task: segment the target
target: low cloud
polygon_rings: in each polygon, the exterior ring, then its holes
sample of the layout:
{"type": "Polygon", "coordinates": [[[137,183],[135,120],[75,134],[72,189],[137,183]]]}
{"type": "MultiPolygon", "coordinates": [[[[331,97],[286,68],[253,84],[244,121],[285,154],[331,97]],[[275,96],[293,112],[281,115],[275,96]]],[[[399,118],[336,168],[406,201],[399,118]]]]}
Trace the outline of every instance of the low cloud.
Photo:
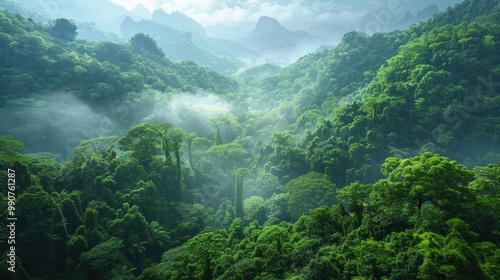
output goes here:
{"type": "Polygon", "coordinates": [[[8,105],[0,111],[0,118],[4,120],[0,126],[0,130],[5,134],[10,135],[26,144],[24,152],[48,152],[60,154],[64,158],[70,157],[72,149],[78,145],[82,140],[104,136],[111,135],[115,132],[117,128],[116,124],[103,113],[99,113],[70,93],[64,92],[54,92],[41,95],[35,95],[30,98],[25,98],[10,100],[8,105]]]}
{"type": "Polygon", "coordinates": [[[155,107],[152,113],[145,121],[156,122],[168,122],[188,132],[196,132],[199,136],[208,137],[213,134],[213,128],[207,123],[209,119],[219,116],[223,116],[231,119],[234,118],[232,106],[229,102],[214,94],[206,93],[189,94],[187,93],[174,94],[169,98],[164,98],[161,94],[157,97],[161,99],[155,107]]]}
{"type": "Polygon", "coordinates": [[[254,24],[262,16],[270,16],[284,23],[292,23],[296,21],[303,23],[307,22],[309,26],[325,21],[330,23],[349,24],[360,19],[367,11],[357,11],[351,4],[338,4],[331,1],[315,1],[295,0],[282,3],[252,0],[248,1],[217,1],[213,0],[200,2],[195,0],[188,0],[186,1],[157,1],[158,6],[169,12],[177,10],[185,13],[193,18],[204,26],[242,24],[254,24]]]}
{"type": "Polygon", "coordinates": [[[214,133],[213,128],[208,122],[210,118],[221,116],[234,120],[233,107],[229,102],[219,96],[209,93],[199,93],[195,94],[187,93],[168,94],[148,91],[134,99],[118,104],[109,112],[98,112],[82,101],[72,93],[62,92],[47,93],[42,95],[35,95],[30,98],[25,98],[10,100],[8,106],[0,110],[0,117],[3,121],[0,125],[0,131],[7,135],[11,135],[24,143],[26,148],[24,152],[32,153],[41,152],[49,152],[59,154],[64,158],[69,158],[73,155],[71,150],[83,140],[112,135],[124,135],[130,126],[143,122],[155,123],[162,122],[167,122],[188,132],[196,132],[199,136],[212,138],[214,133]],[[109,118],[107,114],[114,115],[113,119],[109,118]]]}
{"type": "Polygon", "coordinates": [[[395,5],[405,6],[416,12],[431,4],[438,4],[442,11],[449,5],[453,5],[462,0],[449,0],[438,3],[431,0],[375,0],[363,1],[341,0],[332,1],[320,0],[208,0],[202,1],[194,0],[111,0],[132,10],[139,2],[151,10],[161,8],[168,12],[181,11],[194,19],[206,27],[220,24],[228,27],[237,25],[247,27],[254,26],[260,16],[269,16],[275,18],[287,27],[294,29],[306,29],[311,26],[324,23],[340,25],[346,27],[353,27],[364,16],[371,11],[395,5]]]}

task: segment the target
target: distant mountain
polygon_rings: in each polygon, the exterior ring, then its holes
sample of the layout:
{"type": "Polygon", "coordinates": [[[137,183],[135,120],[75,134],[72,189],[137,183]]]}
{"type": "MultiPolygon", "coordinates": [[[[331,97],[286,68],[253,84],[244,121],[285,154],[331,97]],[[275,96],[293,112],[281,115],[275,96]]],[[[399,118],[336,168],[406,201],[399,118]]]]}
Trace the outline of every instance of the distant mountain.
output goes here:
{"type": "Polygon", "coordinates": [[[141,4],[137,4],[131,12],[133,14],[138,16],[143,19],[150,19],[152,15],[150,11],[143,5],[141,4]]]}
{"type": "MultiPolygon", "coordinates": [[[[58,4],[58,10],[67,17],[80,21],[86,22],[107,23],[112,22],[115,18],[122,17],[128,14],[127,10],[123,7],[114,3],[114,2],[107,0],[60,0],[56,1],[58,4]]],[[[38,2],[47,2],[40,0],[35,0],[38,2]]]]}
{"type": "Polygon", "coordinates": [[[438,6],[438,10],[440,11],[444,11],[449,7],[453,7],[457,4],[465,1],[461,0],[448,0],[444,1],[426,0],[421,0],[419,1],[412,1],[402,4],[404,5],[404,9],[407,10],[413,11],[413,13],[417,13],[416,12],[424,9],[429,6],[436,5],[438,6]]]}
{"type": "Polygon", "coordinates": [[[395,30],[403,30],[414,24],[427,19],[436,14],[439,13],[439,6],[433,3],[422,10],[420,10],[414,15],[411,11],[410,7],[401,6],[399,10],[402,11],[397,13],[386,8],[373,11],[365,15],[359,22],[357,28],[359,30],[366,33],[371,34],[375,32],[389,32],[395,30]]]}
{"type": "Polygon", "coordinates": [[[256,30],[260,30],[271,29],[281,28],[286,29],[275,19],[267,16],[263,16],[259,18],[259,19],[256,26],[256,30]]]}
{"type": "Polygon", "coordinates": [[[305,31],[292,31],[281,25],[276,19],[262,15],[259,19],[254,30],[247,36],[236,41],[252,50],[261,52],[290,50],[294,50],[305,44],[312,44],[317,43],[318,45],[324,42],[322,38],[311,35],[305,31]]]}
{"type": "Polygon", "coordinates": [[[257,59],[252,62],[257,64],[266,63],[275,63],[281,66],[285,66],[296,61],[297,58],[312,52],[316,51],[318,47],[327,43],[325,39],[320,37],[314,36],[305,31],[291,31],[279,23],[276,19],[266,16],[262,16],[258,21],[253,31],[248,35],[235,41],[259,54],[257,59]]]}
{"type": "MultiPolygon", "coordinates": [[[[208,36],[203,26],[190,17],[181,12],[177,11],[170,13],[168,13],[161,9],[158,9],[153,12],[152,20],[180,31],[187,32],[192,35],[192,41],[197,46],[205,51],[222,59],[235,61],[235,58],[241,58],[251,56],[252,53],[242,46],[228,39],[212,38],[208,36]]],[[[211,68],[215,70],[220,71],[218,68],[211,68]]],[[[210,61],[215,63],[218,59],[210,61]]],[[[207,67],[212,67],[209,63],[207,67]]]]}
{"type": "Polygon", "coordinates": [[[352,31],[351,29],[337,24],[322,23],[312,26],[306,30],[307,32],[314,36],[317,36],[325,38],[329,44],[334,44],[336,45],[341,42],[342,38],[347,32],[352,31]]]}
{"type": "Polygon", "coordinates": [[[149,35],[155,39],[168,58],[174,60],[191,60],[200,65],[222,73],[229,74],[236,72],[243,64],[237,57],[236,51],[244,48],[226,40],[213,40],[197,33],[193,33],[189,31],[182,31],[168,25],[162,24],[156,21],[148,20],[134,21],[131,17],[126,17],[120,26],[121,34],[127,40],[137,33],[144,33],[149,35]]]}
{"type": "Polygon", "coordinates": [[[77,32],[78,32],[77,38],[85,40],[99,42],[109,42],[120,43],[126,41],[117,34],[118,33],[102,31],[101,29],[97,28],[95,23],[91,22],[87,22],[83,23],[76,23],[78,28],[77,32]]]}
{"type": "Polygon", "coordinates": [[[134,21],[131,17],[126,17],[123,21],[120,27],[121,35],[127,39],[138,33],[144,33],[149,35],[157,41],[159,47],[163,49],[168,58],[175,60],[188,59],[188,53],[199,51],[192,40],[192,34],[178,30],[172,27],[156,22],[157,21],[146,20],[134,21]]]}
{"type": "Polygon", "coordinates": [[[423,10],[418,12],[417,15],[417,19],[423,20],[428,18],[440,12],[439,9],[438,5],[434,5],[436,4],[432,5],[429,5],[428,7],[423,10]]]}
{"type": "Polygon", "coordinates": [[[391,29],[403,30],[407,28],[411,25],[427,19],[434,15],[439,13],[439,7],[436,5],[430,5],[424,9],[420,11],[418,11],[416,15],[413,15],[409,10],[405,15],[405,17],[400,20],[393,25],[391,29]]]}
{"type": "Polygon", "coordinates": [[[188,16],[181,12],[175,11],[171,13],[168,13],[161,9],[158,9],[153,12],[152,16],[152,20],[160,23],[166,25],[170,26],[176,29],[181,31],[185,31],[199,34],[205,36],[207,35],[202,25],[197,22],[188,16]]]}
{"type": "Polygon", "coordinates": [[[207,31],[208,36],[218,38],[224,38],[232,40],[236,40],[241,38],[242,34],[247,34],[251,32],[253,30],[254,26],[231,25],[227,26],[219,23],[218,24],[211,26],[209,26],[205,27],[206,33],[207,31]]]}
{"type": "Polygon", "coordinates": [[[23,2],[20,3],[7,0],[0,0],[0,8],[10,11],[14,12],[23,16],[23,17],[30,18],[35,21],[38,22],[48,22],[50,18],[50,15],[40,13],[39,10],[26,8],[25,5],[21,5],[23,2]]]}

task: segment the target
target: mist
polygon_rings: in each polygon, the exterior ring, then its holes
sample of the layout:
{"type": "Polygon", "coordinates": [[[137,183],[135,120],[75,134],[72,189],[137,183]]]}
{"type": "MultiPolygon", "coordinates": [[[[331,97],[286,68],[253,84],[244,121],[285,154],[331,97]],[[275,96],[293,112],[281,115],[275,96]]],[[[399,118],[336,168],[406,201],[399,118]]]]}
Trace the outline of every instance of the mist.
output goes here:
{"type": "Polygon", "coordinates": [[[72,154],[72,149],[78,145],[82,140],[104,136],[111,135],[115,132],[117,125],[103,113],[98,113],[71,93],[60,91],[58,92],[46,93],[42,95],[34,95],[29,98],[22,98],[10,100],[7,106],[0,110],[0,118],[4,120],[0,125],[0,129],[3,133],[11,135],[25,144],[25,148],[24,152],[29,153],[47,152],[58,154],[63,158],[69,158],[72,154]]]}
{"type": "MultiPolygon", "coordinates": [[[[234,121],[233,107],[228,101],[212,93],[181,93],[172,95],[158,92],[145,92],[141,94],[148,99],[135,99],[115,106],[108,112],[98,112],[73,94],[67,92],[60,91],[37,95],[33,95],[29,98],[21,98],[10,100],[6,106],[0,110],[0,117],[4,120],[0,125],[0,131],[22,141],[25,145],[25,153],[47,152],[56,154],[65,159],[72,157],[72,149],[77,146],[83,140],[105,136],[114,135],[123,136],[131,125],[146,122],[152,123],[167,122],[188,132],[195,132],[199,137],[214,138],[214,128],[207,122],[214,117],[224,117],[234,121]]],[[[227,134],[231,131],[227,128],[220,128],[227,134]]]]}
{"type": "Polygon", "coordinates": [[[214,117],[224,117],[230,119],[234,119],[233,106],[225,99],[212,93],[197,93],[193,94],[187,93],[180,93],[169,97],[158,93],[157,98],[158,102],[154,107],[150,115],[144,120],[155,122],[167,122],[188,132],[196,132],[198,136],[207,138],[213,136],[213,127],[207,122],[214,117]]]}

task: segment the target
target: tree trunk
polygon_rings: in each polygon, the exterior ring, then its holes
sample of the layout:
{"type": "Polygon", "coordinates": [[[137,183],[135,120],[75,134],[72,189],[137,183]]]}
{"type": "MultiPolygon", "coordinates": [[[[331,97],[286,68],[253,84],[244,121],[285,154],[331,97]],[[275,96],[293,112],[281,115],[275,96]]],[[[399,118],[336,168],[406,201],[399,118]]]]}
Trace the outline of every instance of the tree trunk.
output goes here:
{"type": "Polygon", "coordinates": [[[169,140],[168,140],[164,138],[162,140],[162,144],[165,157],[165,163],[170,165],[172,164],[172,160],[170,154],[169,140]]]}
{"type": "Polygon", "coordinates": [[[243,176],[241,175],[236,175],[235,194],[235,210],[236,218],[241,218],[243,219],[243,196],[242,192],[243,186],[243,176]]]}
{"type": "Polygon", "coordinates": [[[180,156],[180,144],[176,142],[174,143],[175,147],[176,166],[177,180],[177,189],[176,193],[177,197],[179,200],[182,199],[183,195],[182,186],[182,168],[180,156]]]}

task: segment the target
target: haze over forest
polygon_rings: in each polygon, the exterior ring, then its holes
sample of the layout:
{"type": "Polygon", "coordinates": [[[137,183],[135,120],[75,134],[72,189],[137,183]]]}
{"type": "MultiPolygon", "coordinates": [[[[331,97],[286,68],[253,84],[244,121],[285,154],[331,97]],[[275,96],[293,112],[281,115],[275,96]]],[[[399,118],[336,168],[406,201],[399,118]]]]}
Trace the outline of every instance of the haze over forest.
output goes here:
{"type": "Polygon", "coordinates": [[[0,218],[8,224],[0,232],[0,279],[456,279],[496,279],[500,273],[500,5],[497,0],[431,1],[380,0],[376,1],[274,0],[234,1],[90,0],[22,1],[0,0],[0,178],[9,189],[0,193],[0,218]]]}
{"type": "Polygon", "coordinates": [[[190,59],[201,65],[226,74],[233,74],[251,66],[268,62],[284,66],[291,64],[302,56],[322,48],[331,48],[340,43],[343,35],[351,30],[358,30],[370,34],[377,32],[387,32],[397,29],[402,30],[413,24],[425,19],[456,4],[459,0],[449,0],[436,3],[429,1],[403,1],[395,0],[373,1],[307,1],[300,0],[288,1],[202,1],[134,1],[126,0],[60,1],[49,2],[33,0],[18,2],[2,0],[4,6],[25,16],[46,23],[57,18],[67,18],[75,21],[79,29],[79,38],[96,41],[125,42],[136,33],[145,32],[156,40],[168,58],[173,60],[190,59]]]}

